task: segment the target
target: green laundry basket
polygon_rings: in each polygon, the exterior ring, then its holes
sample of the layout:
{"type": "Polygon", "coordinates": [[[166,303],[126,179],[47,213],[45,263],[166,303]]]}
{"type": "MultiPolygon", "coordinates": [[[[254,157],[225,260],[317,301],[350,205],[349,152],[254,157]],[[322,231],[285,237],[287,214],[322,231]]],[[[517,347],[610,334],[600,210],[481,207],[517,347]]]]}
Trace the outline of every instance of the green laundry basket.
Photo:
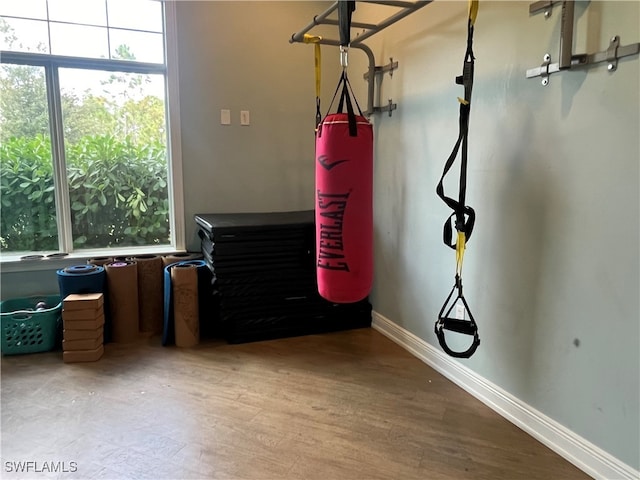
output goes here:
{"type": "Polygon", "coordinates": [[[14,355],[49,351],[54,349],[56,341],[57,332],[60,325],[62,306],[59,294],[12,299],[0,302],[1,348],[3,355],[14,355]],[[36,309],[36,304],[44,302],[45,308],[36,309]]]}

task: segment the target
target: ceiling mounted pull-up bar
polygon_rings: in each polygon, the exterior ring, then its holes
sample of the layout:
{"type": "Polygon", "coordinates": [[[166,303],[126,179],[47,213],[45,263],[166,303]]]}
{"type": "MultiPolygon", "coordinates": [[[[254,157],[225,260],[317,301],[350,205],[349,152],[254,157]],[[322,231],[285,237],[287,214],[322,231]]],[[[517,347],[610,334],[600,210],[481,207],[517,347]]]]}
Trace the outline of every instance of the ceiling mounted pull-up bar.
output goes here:
{"type": "MultiPolygon", "coordinates": [[[[368,95],[367,110],[363,113],[370,115],[375,112],[390,112],[397,107],[390,99],[386,106],[374,106],[375,82],[376,76],[397,68],[397,61],[390,67],[376,67],[373,52],[363,41],[430,3],[434,0],[405,1],[401,0],[358,0],[364,3],[381,5],[400,9],[396,13],[375,24],[365,22],[351,21],[351,27],[365,30],[350,42],[349,47],[363,50],[368,57],[369,67],[364,77],[368,83],[368,95]]],[[[312,21],[302,29],[291,36],[289,43],[302,43],[306,34],[315,27],[321,25],[340,25],[339,20],[334,18],[329,18],[345,0],[338,0],[331,5],[322,13],[313,17],[312,21]]],[[[324,35],[319,43],[326,45],[341,46],[342,42],[335,38],[326,38],[324,35]]]]}
{"type": "Polygon", "coordinates": [[[415,6],[415,2],[406,1],[384,0],[360,0],[364,3],[378,4],[392,7],[403,8],[412,8],[415,6]]]}

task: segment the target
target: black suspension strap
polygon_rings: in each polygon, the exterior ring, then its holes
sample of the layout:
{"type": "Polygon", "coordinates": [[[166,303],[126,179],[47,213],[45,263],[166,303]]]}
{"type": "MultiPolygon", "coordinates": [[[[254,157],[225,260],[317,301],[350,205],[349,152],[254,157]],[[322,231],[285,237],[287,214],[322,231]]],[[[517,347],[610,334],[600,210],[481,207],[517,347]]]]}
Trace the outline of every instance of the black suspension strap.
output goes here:
{"type": "Polygon", "coordinates": [[[355,0],[339,0],[337,12],[338,14],[338,22],[340,37],[340,46],[348,47],[350,43],[350,34],[352,15],[356,8],[356,4],[355,0]]]}
{"type": "Polygon", "coordinates": [[[350,41],[352,15],[355,10],[356,4],[355,0],[339,0],[337,9],[340,38],[340,61],[343,68],[338,84],[329,108],[330,110],[334,102],[340,87],[342,87],[342,91],[339,102],[337,113],[341,113],[346,102],[350,136],[357,136],[357,125],[355,112],[351,100],[352,95],[358,109],[358,113],[363,116],[362,112],[353,93],[347,74],[348,60],[348,52],[350,41]]]}
{"type": "Polygon", "coordinates": [[[454,211],[445,222],[443,229],[443,241],[449,247],[456,250],[456,267],[455,282],[439,313],[435,328],[435,332],[439,342],[444,351],[451,356],[459,358],[469,358],[476,350],[480,343],[477,325],[463,294],[462,275],[462,267],[465,248],[472,233],[476,217],[474,209],[466,204],[466,189],[468,154],[468,138],[469,122],[474,74],[474,64],[473,41],[474,25],[478,9],[478,0],[470,0],[467,39],[467,45],[463,67],[463,74],[456,78],[456,84],[464,85],[464,98],[458,98],[460,103],[459,124],[459,135],[451,154],[445,163],[444,170],[436,189],[437,195],[454,211]],[[444,192],[444,178],[452,167],[460,150],[461,156],[458,200],[448,196],[444,192]],[[473,342],[467,350],[460,352],[452,350],[446,343],[445,330],[473,336],[473,342]],[[468,320],[452,317],[451,313],[460,300],[468,320]],[[457,232],[457,239],[453,242],[453,225],[457,232]]]}
{"type": "Polygon", "coordinates": [[[348,66],[348,52],[350,44],[351,24],[352,14],[356,7],[355,4],[355,0],[339,0],[337,9],[340,38],[340,61],[343,68],[343,75],[346,75],[346,71],[348,66]]]}

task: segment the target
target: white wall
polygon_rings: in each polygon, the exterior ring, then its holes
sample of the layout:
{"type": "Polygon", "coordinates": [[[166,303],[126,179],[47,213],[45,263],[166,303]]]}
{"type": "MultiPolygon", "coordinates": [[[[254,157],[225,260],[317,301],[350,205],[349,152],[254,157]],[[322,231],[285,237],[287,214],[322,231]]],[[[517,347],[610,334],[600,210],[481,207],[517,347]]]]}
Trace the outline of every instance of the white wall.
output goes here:
{"type": "MultiPolygon", "coordinates": [[[[473,359],[462,361],[471,369],[636,469],[640,466],[639,247],[639,57],[621,61],[617,72],[610,74],[603,63],[588,70],[553,74],[549,87],[542,87],[539,79],[525,79],[525,70],[539,65],[547,51],[558,61],[560,8],[546,21],[543,15],[529,16],[527,2],[481,2],[475,37],[476,70],[470,132],[468,203],[477,209],[477,225],[466,252],[464,271],[465,295],[478,322],[482,344],[473,359]]],[[[391,98],[400,105],[392,117],[376,116],[375,191],[375,283],[372,299],[375,310],[433,345],[438,345],[432,327],[441,305],[453,283],[455,254],[442,243],[442,224],[450,213],[434,190],[457,137],[458,97],[464,93],[453,81],[461,73],[466,37],[466,2],[437,1],[370,39],[377,58],[384,64],[390,56],[399,61],[399,70],[384,78],[382,99],[391,98]]],[[[640,41],[640,2],[576,2],[575,53],[606,50],[611,36],[619,34],[623,45],[640,41]]],[[[355,21],[382,8],[363,5],[356,10],[355,21]]],[[[448,192],[457,195],[457,175],[455,171],[445,186],[448,192]]]]}

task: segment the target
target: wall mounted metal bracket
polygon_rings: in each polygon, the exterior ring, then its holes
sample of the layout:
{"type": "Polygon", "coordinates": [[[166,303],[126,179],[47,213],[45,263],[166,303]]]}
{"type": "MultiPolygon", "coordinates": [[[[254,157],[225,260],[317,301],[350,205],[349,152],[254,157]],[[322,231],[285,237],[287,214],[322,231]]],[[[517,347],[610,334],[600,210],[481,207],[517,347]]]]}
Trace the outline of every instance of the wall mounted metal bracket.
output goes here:
{"type": "MultiPolygon", "coordinates": [[[[391,78],[393,75],[393,71],[398,68],[398,62],[393,60],[392,56],[389,63],[383,66],[375,66],[373,70],[374,77],[381,77],[388,72],[391,78]]],[[[384,112],[388,112],[390,118],[392,115],[392,111],[397,109],[397,104],[393,103],[392,99],[389,99],[387,105],[383,106],[373,106],[373,113],[384,112]]],[[[366,72],[363,76],[364,79],[368,81],[370,73],[366,72]]]]}
{"type": "Polygon", "coordinates": [[[551,57],[549,53],[546,53],[543,58],[543,62],[540,67],[535,68],[527,70],[526,74],[527,78],[537,77],[538,76],[542,77],[541,83],[544,86],[548,85],[549,79],[550,74],[555,73],[560,71],[559,64],[557,63],[551,64],[551,57]]]}
{"type": "Polygon", "coordinates": [[[617,35],[611,38],[609,45],[606,51],[589,54],[572,54],[574,10],[574,0],[546,0],[532,3],[529,9],[530,13],[545,12],[545,17],[549,17],[552,6],[562,2],[562,16],[560,38],[560,58],[558,63],[551,64],[551,56],[547,53],[541,66],[526,71],[526,78],[543,77],[541,82],[543,86],[549,85],[549,78],[551,74],[563,70],[576,69],[603,62],[607,62],[609,72],[617,71],[618,59],[640,53],[640,42],[620,47],[620,39],[617,35]]]}
{"type": "MultiPolygon", "coordinates": [[[[375,66],[374,74],[376,75],[383,74],[389,72],[391,78],[393,75],[393,71],[398,68],[398,62],[393,60],[391,56],[390,61],[387,65],[381,66],[375,66]]],[[[369,72],[366,72],[363,76],[364,80],[368,80],[369,72]]]]}
{"type": "Polygon", "coordinates": [[[539,12],[544,11],[545,18],[549,18],[552,14],[552,9],[553,5],[561,2],[561,0],[541,0],[543,1],[538,1],[531,4],[529,8],[529,13],[534,14],[539,12]]]}
{"type": "Polygon", "coordinates": [[[374,111],[375,113],[380,112],[388,112],[389,117],[393,116],[392,115],[392,111],[397,109],[397,104],[393,103],[392,99],[388,99],[388,104],[382,107],[380,106],[376,106],[374,107],[374,111]]]}
{"type": "MultiPolygon", "coordinates": [[[[620,40],[619,36],[613,36],[610,42],[609,48],[605,51],[589,54],[576,54],[572,55],[571,60],[570,69],[577,69],[582,68],[599,63],[607,62],[607,69],[611,72],[616,71],[618,66],[618,60],[627,56],[638,55],[640,52],[640,43],[636,43],[624,46],[620,46],[620,40]]],[[[526,78],[542,77],[541,82],[543,86],[547,86],[549,82],[549,78],[551,74],[561,71],[559,63],[551,63],[551,57],[548,53],[544,55],[542,66],[526,70],[526,78]]]]}

